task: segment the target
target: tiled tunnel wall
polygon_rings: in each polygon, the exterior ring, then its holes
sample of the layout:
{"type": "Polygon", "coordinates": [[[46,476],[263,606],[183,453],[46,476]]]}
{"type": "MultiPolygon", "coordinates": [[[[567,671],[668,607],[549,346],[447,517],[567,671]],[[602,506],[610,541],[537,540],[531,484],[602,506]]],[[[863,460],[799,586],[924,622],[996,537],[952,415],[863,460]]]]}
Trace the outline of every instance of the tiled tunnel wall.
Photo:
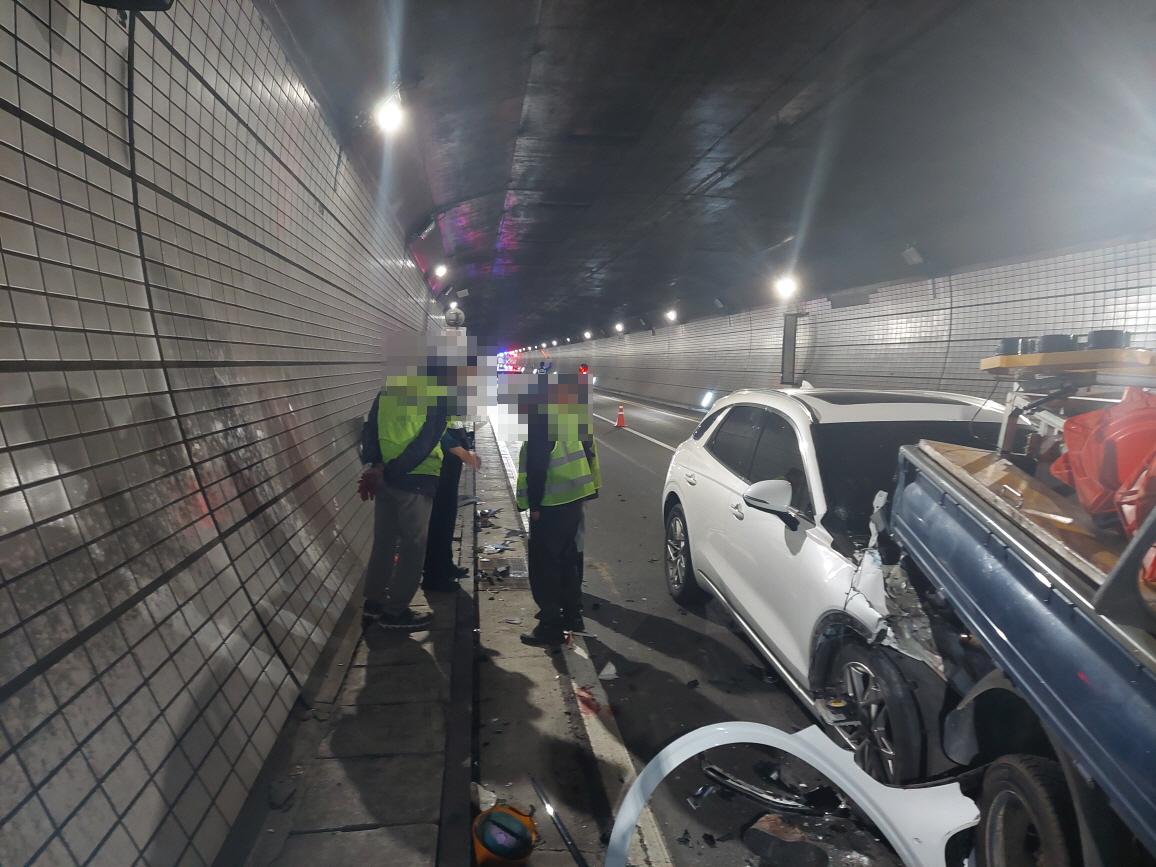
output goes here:
{"type": "Polygon", "coordinates": [[[180,0],[170,13],[140,16],[134,45],[118,15],[71,0],[9,0],[0,4],[0,865],[210,865],[363,569],[371,514],[355,497],[358,422],[377,388],[390,334],[428,327],[427,296],[418,272],[408,265],[399,232],[349,165],[272,33],[249,0],[180,0]]]}
{"type": "MultiPolygon", "coordinates": [[[[1146,240],[968,271],[931,279],[867,287],[804,303],[797,333],[797,371],[815,386],[945,389],[986,396],[992,394],[994,382],[979,371],[979,359],[992,353],[999,337],[1085,332],[1098,328],[1122,328],[1132,332],[1133,345],[1156,349],[1156,240],[1146,240]]],[[[685,406],[698,406],[708,390],[719,394],[745,387],[772,387],[780,384],[783,325],[782,307],[767,307],[740,314],[714,317],[650,331],[642,331],[547,350],[558,364],[589,363],[599,387],[685,406]]],[[[537,352],[528,356],[534,364],[543,357],[537,352]]]]}

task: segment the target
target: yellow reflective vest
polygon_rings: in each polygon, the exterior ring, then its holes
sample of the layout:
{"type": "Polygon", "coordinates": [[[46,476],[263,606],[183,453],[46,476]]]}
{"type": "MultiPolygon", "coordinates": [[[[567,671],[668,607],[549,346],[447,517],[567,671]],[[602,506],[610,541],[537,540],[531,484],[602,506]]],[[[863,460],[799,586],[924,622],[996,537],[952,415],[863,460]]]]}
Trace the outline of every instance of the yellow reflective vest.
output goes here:
{"type": "MultiPolygon", "coordinates": [[[[378,408],[378,437],[383,463],[387,463],[400,455],[418,435],[424,426],[428,410],[436,405],[438,400],[449,395],[449,389],[439,384],[432,376],[392,376],[387,378],[379,397],[378,408]]],[[[440,475],[443,458],[442,448],[439,441],[411,474],[435,476],[440,475]]]]}

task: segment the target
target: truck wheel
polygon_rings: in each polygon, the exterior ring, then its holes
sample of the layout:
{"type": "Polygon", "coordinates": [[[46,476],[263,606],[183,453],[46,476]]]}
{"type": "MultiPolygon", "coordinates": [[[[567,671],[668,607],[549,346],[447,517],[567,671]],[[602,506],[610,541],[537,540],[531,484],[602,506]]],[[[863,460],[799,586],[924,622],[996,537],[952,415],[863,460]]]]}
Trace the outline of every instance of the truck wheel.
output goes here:
{"type": "Polygon", "coordinates": [[[695,579],[689,543],[689,536],[684,511],[677,502],[668,512],[665,525],[665,573],[668,592],[679,605],[690,606],[703,602],[706,598],[706,594],[700,587],[695,579]]]}
{"type": "Polygon", "coordinates": [[[901,672],[883,651],[849,640],[838,652],[832,666],[828,690],[836,697],[828,700],[828,708],[844,718],[834,726],[838,739],[854,752],[856,763],[875,779],[887,784],[900,784],[918,779],[922,771],[924,736],[917,702],[901,672]]]}
{"type": "Polygon", "coordinates": [[[1062,770],[1056,761],[1029,755],[1014,755],[1000,758],[990,765],[984,775],[977,845],[979,867],[1077,867],[1081,861],[1076,819],[1062,770]]]}

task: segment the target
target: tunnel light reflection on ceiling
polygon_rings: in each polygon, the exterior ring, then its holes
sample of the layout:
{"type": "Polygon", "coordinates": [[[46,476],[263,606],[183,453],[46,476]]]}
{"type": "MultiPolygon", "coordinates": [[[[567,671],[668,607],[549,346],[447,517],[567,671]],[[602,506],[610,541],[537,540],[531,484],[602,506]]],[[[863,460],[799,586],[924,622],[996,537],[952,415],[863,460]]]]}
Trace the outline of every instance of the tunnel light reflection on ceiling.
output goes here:
{"type": "Polygon", "coordinates": [[[373,113],[373,119],[380,130],[388,136],[396,133],[404,125],[405,115],[401,102],[400,94],[395,93],[377,104],[373,113]]]}
{"type": "Polygon", "coordinates": [[[707,391],[704,395],[701,401],[700,406],[704,408],[709,407],[713,403],[715,395],[713,391],[707,391]]]}

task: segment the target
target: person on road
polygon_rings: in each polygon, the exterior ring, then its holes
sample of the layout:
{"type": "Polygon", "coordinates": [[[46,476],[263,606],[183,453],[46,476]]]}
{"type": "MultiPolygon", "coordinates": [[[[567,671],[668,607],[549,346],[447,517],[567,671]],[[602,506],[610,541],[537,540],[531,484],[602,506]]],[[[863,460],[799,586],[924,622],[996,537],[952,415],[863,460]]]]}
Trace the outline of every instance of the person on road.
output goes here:
{"type": "MultiPolygon", "coordinates": [[[[429,614],[419,614],[409,607],[420,583],[433,503],[444,459],[442,441],[450,412],[455,408],[458,385],[475,372],[476,358],[457,358],[465,364],[455,365],[455,359],[433,353],[419,373],[388,376],[367,417],[362,434],[362,462],[369,465],[358,486],[363,499],[375,499],[373,546],[366,574],[363,625],[402,631],[428,630],[433,617],[429,614]]],[[[450,450],[463,460],[473,461],[468,450],[455,446],[450,450]]]]}
{"type": "Polygon", "coordinates": [[[469,434],[461,420],[452,420],[441,440],[444,458],[432,507],[421,587],[426,592],[452,592],[458,589],[458,580],[470,573],[468,569],[458,567],[453,558],[453,538],[458,509],[458,494],[462,465],[467,462],[475,471],[480,467],[480,458],[470,449],[469,434]]]}
{"type": "Polygon", "coordinates": [[[537,627],[520,637],[523,643],[534,646],[557,646],[563,642],[566,632],[584,631],[581,607],[581,554],[579,537],[583,524],[584,502],[597,496],[600,483],[598,466],[584,378],[565,374],[544,385],[545,400],[533,400],[527,408],[528,436],[520,451],[516,495],[518,508],[530,511],[530,530],[528,544],[529,574],[532,595],[539,608],[537,627]]]}

